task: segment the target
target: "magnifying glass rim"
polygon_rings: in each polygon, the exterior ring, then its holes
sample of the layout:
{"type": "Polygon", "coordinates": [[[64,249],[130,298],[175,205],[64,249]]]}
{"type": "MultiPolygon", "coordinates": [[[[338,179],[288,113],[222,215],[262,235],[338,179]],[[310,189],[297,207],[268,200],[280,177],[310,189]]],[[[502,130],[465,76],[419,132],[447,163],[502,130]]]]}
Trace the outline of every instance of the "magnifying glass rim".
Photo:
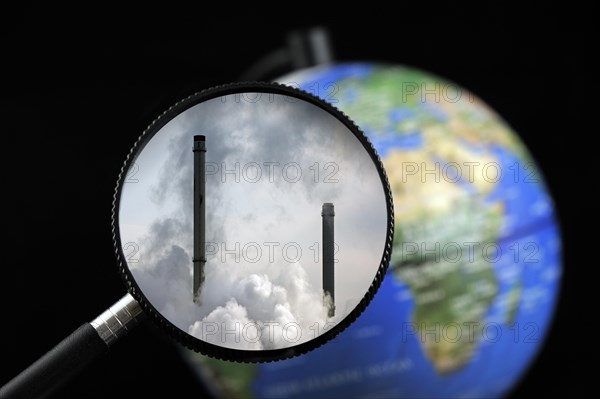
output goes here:
{"type": "Polygon", "coordinates": [[[127,155],[118,177],[113,198],[111,219],[114,248],[120,274],[124,281],[128,291],[139,303],[149,317],[173,338],[188,348],[206,355],[220,359],[241,362],[265,362],[289,358],[303,354],[312,350],[332,339],[349,326],[366,308],[379,288],[387,270],[391,257],[394,229],[394,219],[392,195],[388,179],[380,159],[373,145],[359,127],[342,112],[331,104],[305,91],[278,83],[256,82],[241,82],[214,87],[195,93],[176,103],[165,111],[148,126],[135,142],[127,155]],[[119,230],[118,217],[123,184],[130,166],[153,136],[171,120],[193,106],[223,96],[244,93],[271,93],[295,98],[315,105],[332,115],[352,132],[369,154],[376,168],[382,183],[387,209],[387,227],[385,244],[379,267],[371,285],[357,306],[342,320],[333,327],[315,338],[297,345],[280,349],[258,350],[248,350],[228,348],[203,341],[182,330],[164,317],[143,294],[128,266],[123,251],[119,230]]]}

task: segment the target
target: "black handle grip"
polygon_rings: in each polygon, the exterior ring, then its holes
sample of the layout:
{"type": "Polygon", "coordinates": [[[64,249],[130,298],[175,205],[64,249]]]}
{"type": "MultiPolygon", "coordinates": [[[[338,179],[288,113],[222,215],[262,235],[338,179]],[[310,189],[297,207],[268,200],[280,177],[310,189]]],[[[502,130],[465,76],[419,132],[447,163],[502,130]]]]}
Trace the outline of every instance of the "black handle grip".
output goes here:
{"type": "Polygon", "coordinates": [[[95,330],[90,324],[85,323],[43,356],[0,389],[0,399],[25,399],[42,398],[49,394],[63,383],[83,369],[99,355],[107,351],[108,347],[95,330]]]}

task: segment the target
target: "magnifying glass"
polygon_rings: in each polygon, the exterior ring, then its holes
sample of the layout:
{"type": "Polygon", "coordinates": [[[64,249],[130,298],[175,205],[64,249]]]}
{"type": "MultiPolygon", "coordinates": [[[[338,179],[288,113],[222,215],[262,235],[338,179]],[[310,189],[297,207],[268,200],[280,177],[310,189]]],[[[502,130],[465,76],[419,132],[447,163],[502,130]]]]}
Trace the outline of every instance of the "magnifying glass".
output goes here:
{"type": "Polygon", "coordinates": [[[329,104],[305,92],[275,83],[254,83],[220,86],[191,96],[174,105],[153,122],[133,145],[119,176],[114,197],[112,221],[115,253],[128,294],[93,321],[86,323],[0,390],[0,397],[42,397],[102,353],[146,317],[186,347],[219,359],[248,362],[273,361],[303,354],[332,339],[355,320],[370,302],[380,285],[390,259],[394,228],[391,192],[381,161],[367,138],[350,119],[329,104]]]}

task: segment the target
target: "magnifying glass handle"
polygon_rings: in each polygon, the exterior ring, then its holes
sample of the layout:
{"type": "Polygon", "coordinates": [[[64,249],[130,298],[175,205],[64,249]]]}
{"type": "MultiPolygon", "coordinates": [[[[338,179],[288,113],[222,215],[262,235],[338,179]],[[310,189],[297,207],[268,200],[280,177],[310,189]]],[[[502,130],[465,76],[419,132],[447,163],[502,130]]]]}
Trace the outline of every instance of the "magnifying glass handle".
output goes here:
{"type": "Polygon", "coordinates": [[[127,294],[90,323],[85,323],[48,352],[0,389],[0,399],[26,398],[28,399],[45,397],[88,365],[146,317],[140,305],[131,295],[127,294]]]}

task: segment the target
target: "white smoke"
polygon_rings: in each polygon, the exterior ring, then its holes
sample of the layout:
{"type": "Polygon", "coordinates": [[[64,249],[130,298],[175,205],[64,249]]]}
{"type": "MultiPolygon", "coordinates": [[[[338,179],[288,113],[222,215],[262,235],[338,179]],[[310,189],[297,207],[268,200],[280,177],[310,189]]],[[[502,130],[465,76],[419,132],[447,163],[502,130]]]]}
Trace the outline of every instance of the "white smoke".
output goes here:
{"type": "Polygon", "coordinates": [[[191,252],[171,242],[181,242],[179,226],[173,219],[154,224],[150,233],[141,241],[148,250],[133,269],[136,280],[154,306],[169,320],[198,338],[222,346],[240,349],[276,349],[304,342],[318,336],[327,325],[337,319],[327,319],[329,302],[323,298],[321,289],[310,284],[308,274],[299,262],[287,263],[279,257],[275,257],[272,263],[252,265],[240,260],[238,264],[232,256],[229,262],[222,263],[220,257],[214,257],[208,260],[205,270],[205,281],[200,298],[200,306],[192,302],[192,271],[191,252]]]}
{"type": "Polygon", "coordinates": [[[247,349],[275,349],[307,341],[316,335],[315,323],[323,327],[327,322],[327,309],[324,305],[321,293],[309,285],[307,274],[299,263],[290,264],[285,270],[274,268],[270,269],[279,273],[274,277],[264,274],[237,275],[228,269],[209,267],[206,279],[212,283],[206,286],[202,293],[202,306],[206,305],[205,301],[217,299],[217,303],[226,303],[217,307],[200,321],[196,321],[189,329],[190,334],[207,341],[225,346],[247,349]]]}
{"type": "Polygon", "coordinates": [[[386,227],[385,200],[375,167],[361,145],[335,118],[311,104],[291,103],[279,98],[274,102],[236,102],[212,100],[191,108],[164,126],[146,146],[136,160],[136,183],[124,185],[120,203],[119,224],[122,243],[134,243],[139,250],[128,262],[136,281],[152,305],[174,325],[205,341],[231,348],[254,350],[283,348],[310,340],[347,315],[360,301],[374,278],[383,250],[386,227]],[[193,172],[192,135],[207,134],[206,161],[220,167],[224,162],[229,170],[251,163],[279,162],[270,177],[266,166],[258,182],[219,173],[206,176],[206,239],[214,251],[209,253],[208,244],[205,277],[199,305],[192,302],[192,256],[193,172]],[[324,301],[321,285],[321,204],[334,201],[336,214],[336,242],[339,246],[336,268],[336,317],[327,319],[329,297],[324,301]],[[291,182],[282,175],[282,166],[292,162],[300,166],[303,173],[298,181],[291,182]],[[338,183],[323,183],[326,174],[332,171],[323,167],[334,160],[338,183]],[[312,167],[316,164],[319,170],[318,180],[312,167]]]}

